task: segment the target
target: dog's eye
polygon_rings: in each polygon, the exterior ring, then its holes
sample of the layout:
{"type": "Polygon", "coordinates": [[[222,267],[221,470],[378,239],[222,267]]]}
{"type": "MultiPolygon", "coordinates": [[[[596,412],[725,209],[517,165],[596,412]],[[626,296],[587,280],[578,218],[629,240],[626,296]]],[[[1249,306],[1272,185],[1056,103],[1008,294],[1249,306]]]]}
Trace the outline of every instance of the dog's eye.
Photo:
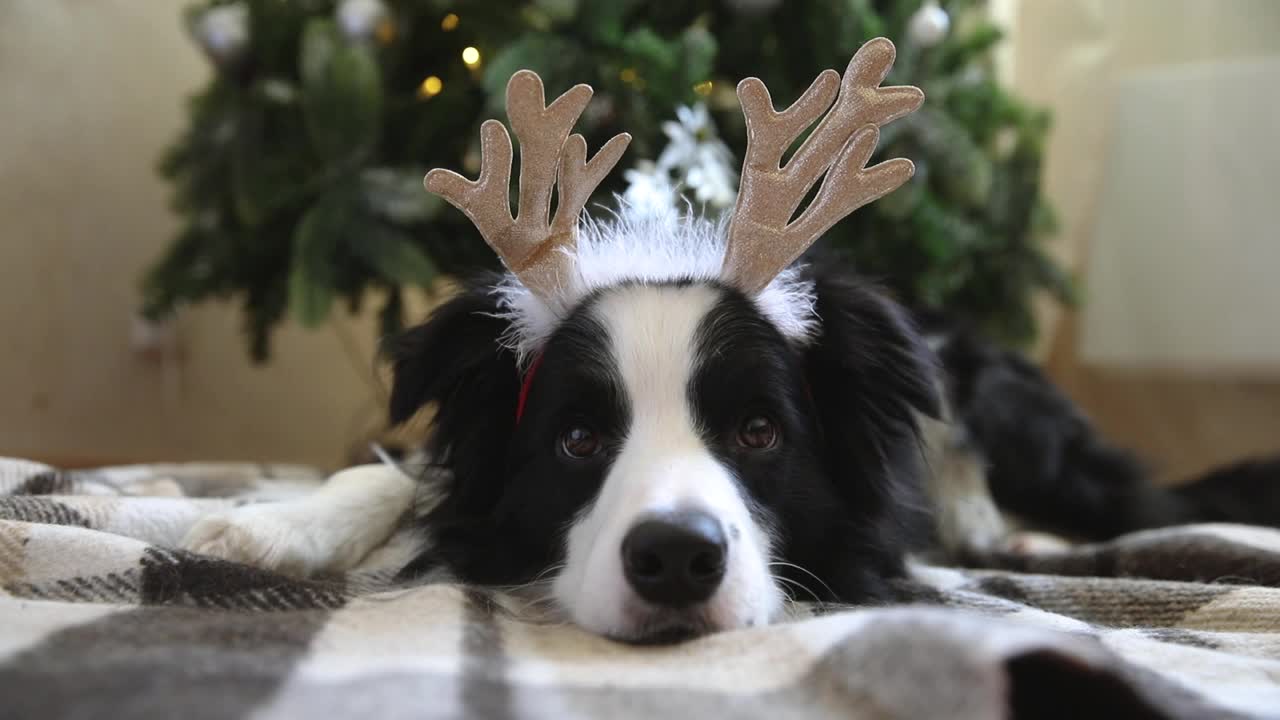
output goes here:
{"type": "Polygon", "coordinates": [[[772,420],[764,416],[753,416],[744,421],[739,430],[738,441],[744,447],[759,450],[769,449],[775,446],[778,440],[778,429],[772,420]]]}
{"type": "Polygon", "coordinates": [[[581,425],[570,426],[561,436],[561,447],[564,454],[571,458],[582,459],[595,455],[600,449],[601,444],[598,436],[588,427],[581,425]]]}

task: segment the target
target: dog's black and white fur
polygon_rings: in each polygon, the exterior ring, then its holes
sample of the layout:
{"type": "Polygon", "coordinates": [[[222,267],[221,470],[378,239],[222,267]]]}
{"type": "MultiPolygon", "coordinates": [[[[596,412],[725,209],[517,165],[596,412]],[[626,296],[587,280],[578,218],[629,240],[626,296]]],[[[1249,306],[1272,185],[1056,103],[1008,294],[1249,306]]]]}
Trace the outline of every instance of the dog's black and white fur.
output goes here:
{"type": "Polygon", "coordinates": [[[437,542],[437,555],[464,579],[494,585],[518,585],[563,562],[554,582],[555,595],[575,622],[601,633],[628,638],[669,622],[719,629],[765,623],[778,612],[785,592],[774,576],[812,589],[824,599],[884,598],[884,581],[902,572],[902,549],[924,503],[917,481],[922,476],[914,413],[939,413],[931,355],[900,308],[866,285],[830,274],[817,278],[819,314],[828,319],[821,339],[804,349],[783,336],[739,291],[706,282],[628,283],[595,293],[573,311],[546,344],[520,423],[515,423],[519,375],[514,354],[494,347],[504,329],[488,285],[470,291],[439,312],[434,321],[408,334],[399,347],[392,416],[403,420],[427,402],[440,403],[432,452],[456,474],[451,493],[426,519],[437,542]],[[708,513],[720,526],[728,547],[720,589],[703,605],[678,613],[649,607],[628,588],[622,545],[629,530],[640,521],[683,511],[708,513]]]}
{"type": "MultiPolygon", "coordinates": [[[[620,226],[590,227],[578,262],[597,274],[564,308],[533,310],[510,277],[481,278],[395,342],[391,420],[402,423],[424,407],[434,406],[434,429],[428,452],[448,476],[421,520],[432,544],[408,573],[443,568],[463,582],[506,587],[544,581],[559,612],[583,628],[613,638],[641,641],[759,625],[778,618],[788,597],[859,603],[888,601],[910,552],[931,548],[960,553],[997,547],[1009,537],[1011,516],[1039,528],[1095,540],[1139,528],[1199,519],[1231,519],[1199,512],[1211,503],[1155,488],[1130,456],[1101,442],[1078,412],[1031,365],[956,328],[927,321],[925,329],[875,285],[836,264],[810,263],[791,268],[760,296],[748,297],[697,268],[663,267],[659,252],[629,268],[591,269],[592,235],[605,236],[620,226]]],[[[415,482],[387,466],[369,466],[338,473],[316,496],[294,503],[248,507],[201,521],[186,542],[193,549],[303,574],[349,568],[389,534],[414,502],[415,482]]],[[[714,229],[700,227],[695,249],[680,239],[680,252],[719,257],[714,229]]],[[[1259,481],[1258,494],[1274,504],[1280,491],[1259,481]]],[[[647,225],[645,240],[661,248],[666,241],[647,225]]]]}

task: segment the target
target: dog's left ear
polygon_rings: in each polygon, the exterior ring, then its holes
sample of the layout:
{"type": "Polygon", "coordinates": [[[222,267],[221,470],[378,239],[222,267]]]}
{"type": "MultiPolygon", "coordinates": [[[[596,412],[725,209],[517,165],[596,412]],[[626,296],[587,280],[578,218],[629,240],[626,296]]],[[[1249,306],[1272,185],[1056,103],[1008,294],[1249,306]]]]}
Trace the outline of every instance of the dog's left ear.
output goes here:
{"type": "Polygon", "coordinates": [[[815,275],[816,307],[821,329],[819,337],[806,352],[806,370],[827,444],[865,456],[863,460],[884,464],[905,444],[916,445],[918,429],[917,414],[939,419],[943,409],[936,358],[904,308],[876,287],[854,275],[822,270],[815,275]]]}
{"type": "Polygon", "coordinates": [[[390,401],[390,420],[394,425],[406,421],[427,404],[436,404],[428,447],[432,460],[450,469],[457,480],[455,491],[449,494],[449,501],[470,511],[480,512],[494,500],[507,458],[506,449],[514,427],[519,381],[515,356],[500,340],[510,327],[508,321],[498,317],[500,311],[492,289],[496,280],[487,276],[436,309],[428,321],[395,337],[385,349],[395,369],[390,401]]]}

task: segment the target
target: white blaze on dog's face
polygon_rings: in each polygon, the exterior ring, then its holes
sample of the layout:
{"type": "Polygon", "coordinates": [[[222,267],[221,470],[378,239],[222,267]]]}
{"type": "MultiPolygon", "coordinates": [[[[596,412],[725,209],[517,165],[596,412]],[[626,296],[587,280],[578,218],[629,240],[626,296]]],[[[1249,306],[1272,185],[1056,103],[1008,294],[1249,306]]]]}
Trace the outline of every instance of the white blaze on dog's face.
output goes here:
{"type": "Polygon", "coordinates": [[[629,286],[604,293],[589,311],[605,332],[604,341],[629,411],[628,425],[597,495],[572,522],[566,538],[565,566],[554,581],[554,596],[577,624],[599,633],[626,638],[673,632],[741,627],[767,623],[780,609],[782,596],[769,570],[772,540],[751,508],[752,501],[734,470],[707,445],[707,429],[694,406],[694,382],[705,324],[724,292],[703,283],[684,286],[629,286]]]}

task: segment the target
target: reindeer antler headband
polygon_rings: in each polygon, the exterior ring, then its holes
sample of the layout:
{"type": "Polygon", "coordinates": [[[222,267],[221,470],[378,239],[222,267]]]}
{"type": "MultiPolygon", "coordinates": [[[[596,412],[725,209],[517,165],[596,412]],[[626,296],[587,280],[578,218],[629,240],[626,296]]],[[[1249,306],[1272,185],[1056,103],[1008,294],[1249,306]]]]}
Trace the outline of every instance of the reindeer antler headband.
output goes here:
{"type": "Polygon", "coordinates": [[[507,85],[507,112],[521,149],[518,214],[513,219],[509,205],[512,146],[505,128],[498,120],[487,120],[481,127],[481,173],[474,183],[451,171],[436,168],[425,175],[425,189],[439,195],[466,214],[501,260],[531,291],[545,298],[554,295],[559,288],[567,255],[556,250],[574,247],[579,216],[592,192],[621,157],[632,136],[624,133],[614,137],[588,163],[585,138],[568,134],[592,97],[593,90],[583,83],[575,86],[546,107],[542,80],[533,71],[521,70],[514,74],[507,85]],[[551,192],[558,182],[559,204],[554,219],[550,219],[551,192]]]}
{"type": "Polygon", "coordinates": [[[790,109],[776,113],[766,86],[757,78],[746,78],[738,84],[737,92],[746,121],[748,140],[738,196],[732,216],[724,262],[724,279],[748,293],[757,293],[840,219],[904,184],[915,173],[912,161],[901,158],[888,160],[869,168],[865,167],[879,140],[879,127],[917,109],[923,101],[923,92],[912,86],[879,87],[895,60],[895,48],[889,40],[880,37],[863,45],[848,64],[843,80],[835,70],[824,70],[790,109]],[[784,167],[781,162],[784,151],[828,108],[832,108],[784,167]],[[824,173],[826,177],[817,195],[799,218],[790,221],[805,196],[824,173]]]}
{"type": "MultiPolygon", "coordinates": [[[[915,171],[910,160],[899,158],[865,167],[879,140],[879,127],[917,109],[924,99],[920,89],[908,86],[879,87],[894,62],[895,50],[891,41],[879,37],[860,47],[842,77],[835,70],[825,70],[790,108],[778,113],[764,84],[757,78],[743,79],[737,90],[747,124],[748,140],[739,193],[726,238],[716,238],[717,267],[707,269],[701,257],[698,273],[729,283],[775,310],[789,302],[760,301],[793,261],[840,219],[904,184],[915,171]],[[819,124],[784,166],[781,159],[788,147],[821,116],[819,124]],[[810,205],[792,221],[803,199],[821,178],[822,184],[810,205]]],[[[481,126],[481,172],[474,182],[450,171],[435,168],[426,176],[425,186],[464,212],[532,299],[520,296],[520,288],[506,288],[513,323],[535,339],[546,337],[548,320],[600,282],[600,272],[586,280],[579,244],[579,216],[590,195],[622,155],[631,137],[625,133],[614,137],[588,162],[585,139],[569,132],[591,98],[591,87],[579,84],[546,106],[541,79],[526,69],[512,76],[507,88],[507,111],[521,150],[518,214],[513,218],[508,200],[513,146],[502,123],[490,119],[481,126]],[[554,218],[550,217],[551,192],[558,183],[559,203],[554,218]]],[[[786,309],[772,313],[782,327],[806,328],[807,319],[788,319],[786,309]]],[[[618,280],[648,271],[622,268],[608,276],[618,280]]],[[[796,291],[784,288],[780,293],[794,298],[796,291]]],[[[517,342],[523,354],[531,342],[517,342]]],[[[655,232],[646,242],[662,242],[655,232]]],[[[693,235],[712,234],[698,228],[693,235]]]]}

